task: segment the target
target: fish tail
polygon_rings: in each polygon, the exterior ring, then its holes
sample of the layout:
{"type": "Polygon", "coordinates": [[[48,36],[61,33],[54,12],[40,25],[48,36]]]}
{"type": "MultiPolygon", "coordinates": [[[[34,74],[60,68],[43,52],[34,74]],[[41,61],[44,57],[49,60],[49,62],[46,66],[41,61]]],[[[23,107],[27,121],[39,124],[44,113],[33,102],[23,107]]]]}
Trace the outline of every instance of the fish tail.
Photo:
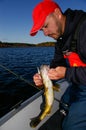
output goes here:
{"type": "Polygon", "coordinates": [[[33,129],[34,128],[41,122],[41,119],[38,117],[31,119],[30,125],[33,129]]]}

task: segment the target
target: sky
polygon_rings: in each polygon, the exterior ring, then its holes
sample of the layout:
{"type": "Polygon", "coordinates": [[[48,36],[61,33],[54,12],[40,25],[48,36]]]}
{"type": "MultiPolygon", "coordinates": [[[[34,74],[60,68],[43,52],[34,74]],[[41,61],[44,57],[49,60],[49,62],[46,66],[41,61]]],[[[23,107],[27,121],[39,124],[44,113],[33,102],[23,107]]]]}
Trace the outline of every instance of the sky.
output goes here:
{"type": "MultiPolygon", "coordinates": [[[[33,24],[32,17],[32,11],[36,4],[37,4],[42,0],[0,0],[0,41],[5,42],[11,42],[16,43],[14,42],[23,43],[29,43],[34,44],[49,41],[55,41],[51,38],[47,37],[44,36],[42,32],[38,32],[36,36],[33,37],[29,35],[30,30],[33,24]]],[[[74,9],[78,9],[86,11],[86,0],[53,0],[58,3],[61,8],[63,12],[67,9],[69,8],[74,9]]]]}

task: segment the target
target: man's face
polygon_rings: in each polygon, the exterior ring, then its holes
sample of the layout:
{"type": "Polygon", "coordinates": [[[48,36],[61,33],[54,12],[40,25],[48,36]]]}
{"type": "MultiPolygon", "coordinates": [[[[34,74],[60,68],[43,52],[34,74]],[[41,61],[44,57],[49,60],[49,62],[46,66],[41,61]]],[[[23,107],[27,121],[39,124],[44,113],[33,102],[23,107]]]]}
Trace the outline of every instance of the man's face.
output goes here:
{"type": "Polygon", "coordinates": [[[51,37],[56,40],[62,35],[62,26],[60,20],[56,17],[55,16],[53,13],[48,16],[47,17],[43,26],[41,29],[43,32],[45,36],[47,36],[51,37]]]}

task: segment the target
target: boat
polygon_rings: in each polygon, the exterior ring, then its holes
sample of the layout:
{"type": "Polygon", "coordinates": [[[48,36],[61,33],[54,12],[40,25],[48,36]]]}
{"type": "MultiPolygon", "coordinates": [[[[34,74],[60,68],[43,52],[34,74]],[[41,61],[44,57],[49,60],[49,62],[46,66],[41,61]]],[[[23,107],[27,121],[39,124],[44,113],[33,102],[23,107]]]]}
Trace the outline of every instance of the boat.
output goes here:
{"type": "Polygon", "coordinates": [[[40,90],[35,94],[29,98],[27,99],[23,102],[21,102],[21,101],[16,104],[11,110],[3,115],[0,120],[0,130],[33,130],[33,129],[37,130],[47,122],[45,121],[48,121],[54,114],[59,108],[59,102],[61,97],[67,88],[68,86],[68,82],[64,80],[65,81],[61,81],[59,82],[61,91],[59,92],[54,92],[55,94],[54,102],[51,113],[43,120],[41,122],[36,128],[31,128],[30,124],[31,118],[35,117],[36,116],[40,113],[42,105],[43,105],[43,90],[40,90]]]}

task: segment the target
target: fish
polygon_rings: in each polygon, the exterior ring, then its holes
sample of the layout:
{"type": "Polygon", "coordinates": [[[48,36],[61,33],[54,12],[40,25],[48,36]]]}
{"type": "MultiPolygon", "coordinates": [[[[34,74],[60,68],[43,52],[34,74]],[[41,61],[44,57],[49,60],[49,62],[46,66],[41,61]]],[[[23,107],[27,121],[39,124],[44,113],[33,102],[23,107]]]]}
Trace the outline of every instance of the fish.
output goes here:
{"type": "Polygon", "coordinates": [[[52,105],[53,107],[54,97],[54,90],[59,91],[60,91],[60,88],[58,84],[57,84],[56,88],[55,85],[53,88],[53,84],[51,80],[50,80],[48,75],[49,67],[48,65],[41,65],[38,71],[38,74],[39,72],[43,81],[44,88],[44,92],[45,102],[43,110],[39,113],[39,115],[31,119],[30,126],[33,128],[37,127],[40,122],[48,115],[51,113],[52,105]]]}

